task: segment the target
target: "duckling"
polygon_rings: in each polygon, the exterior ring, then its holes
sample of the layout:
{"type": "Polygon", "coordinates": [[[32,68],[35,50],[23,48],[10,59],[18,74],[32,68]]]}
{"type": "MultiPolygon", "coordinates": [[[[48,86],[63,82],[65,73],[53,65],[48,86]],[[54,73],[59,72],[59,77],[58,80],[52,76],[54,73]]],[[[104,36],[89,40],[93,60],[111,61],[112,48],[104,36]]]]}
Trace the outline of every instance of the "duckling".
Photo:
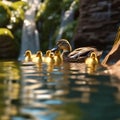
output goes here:
{"type": "Polygon", "coordinates": [[[98,59],[95,52],[92,52],[90,55],[90,57],[86,58],[85,62],[87,71],[87,73],[93,73],[95,71],[97,66],[99,62],[98,63],[98,59]]]}
{"type": "Polygon", "coordinates": [[[92,52],[90,55],[90,57],[86,58],[85,63],[87,66],[93,66],[98,65],[98,60],[95,52],[92,52]]]}
{"type": "Polygon", "coordinates": [[[58,66],[62,63],[63,59],[62,60],[61,54],[59,50],[56,50],[54,54],[55,64],[57,66],[58,66]]]}
{"type": "Polygon", "coordinates": [[[48,60],[51,52],[51,50],[47,50],[44,56],[44,60],[43,60],[46,64],[47,60],[47,58],[48,60]]]}
{"type": "Polygon", "coordinates": [[[58,48],[59,49],[63,51],[62,53],[63,61],[66,62],[81,62],[79,63],[84,62],[86,61],[84,60],[88,57],[89,53],[94,52],[95,52],[98,59],[99,59],[102,53],[102,51],[98,51],[96,48],[92,47],[81,47],[76,49],[72,51],[72,48],[69,42],[67,42],[69,41],[65,39],[61,39],[59,40],[58,40],[56,44],[58,48]]]}
{"type": "Polygon", "coordinates": [[[45,57],[45,62],[50,65],[50,64],[53,65],[54,65],[55,61],[54,57],[54,53],[50,53],[48,57],[46,59],[45,57]]]}
{"type": "Polygon", "coordinates": [[[32,62],[32,54],[30,50],[26,50],[28,51],[25,51],[25,57],[24,61],[27,62],[32,62]]]}
{"type": "Polygon", "coordinates": [[[43,58],[42,51],[37,51],[36,55],[32,58],[32,61],[36,63],[42,63],[43,59],[42,56],[43,58]]]}

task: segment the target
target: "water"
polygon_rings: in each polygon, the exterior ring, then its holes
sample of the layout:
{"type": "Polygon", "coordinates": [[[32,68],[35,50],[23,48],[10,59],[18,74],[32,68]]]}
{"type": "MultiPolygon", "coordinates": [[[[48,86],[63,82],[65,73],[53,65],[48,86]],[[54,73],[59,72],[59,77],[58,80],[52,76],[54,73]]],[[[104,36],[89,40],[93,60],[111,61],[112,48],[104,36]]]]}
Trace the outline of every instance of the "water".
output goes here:
{"type": "Polygon", "coordinates": [[[89,74],[85,72],[85,66],[82,64],[76,63],[69,64],[65,63],[64,65],[60,66],[51,66],[53,65],[48,66],[45,64],[37,64],[30,63],[24,64],[20,62],[14,61],[1,61],[0,64],[0,104],[0,120],[120,120],[120,96],[119,98],[120,91],[119,87],[120,85],[120,81],[116,78],[112,76],[103,73],[104,68],[99,67],[95,73],[89,74]]]}

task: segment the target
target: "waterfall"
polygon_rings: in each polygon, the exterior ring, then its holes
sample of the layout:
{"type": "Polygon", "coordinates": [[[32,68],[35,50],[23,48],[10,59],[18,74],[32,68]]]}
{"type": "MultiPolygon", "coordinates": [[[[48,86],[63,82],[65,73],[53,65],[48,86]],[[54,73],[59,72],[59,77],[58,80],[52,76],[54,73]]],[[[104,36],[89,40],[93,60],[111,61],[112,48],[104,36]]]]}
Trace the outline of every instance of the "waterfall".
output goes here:
{"type": "Polygon", "coordinates": [[[40,0],[27,0],[26,3],[27,1],[30,7],[27,11],[26,9],[25,16],[25,17],[22,30],[21,46],[21,48],[20,55],[18,60],[22,60],[24,59],[24,55],[25,51],[29,49],[33,54],[37,52],[40,48],[39,34],[36,28],[35,18],[36,12],[38,8],[39,3],[40,5],[40,0]]]}
{"type": "Polygon", "coordinates": [[[68,10],[64,11],[62,11],[62,15],[60,27],[56,41],[60,39],[61,39],[63,33],[65,28],[67,25],[68,24],[72,21],[73,21],[74,11],[74,9],[77,3],[76,1],[73,1],[70,6],[68,10]]]}

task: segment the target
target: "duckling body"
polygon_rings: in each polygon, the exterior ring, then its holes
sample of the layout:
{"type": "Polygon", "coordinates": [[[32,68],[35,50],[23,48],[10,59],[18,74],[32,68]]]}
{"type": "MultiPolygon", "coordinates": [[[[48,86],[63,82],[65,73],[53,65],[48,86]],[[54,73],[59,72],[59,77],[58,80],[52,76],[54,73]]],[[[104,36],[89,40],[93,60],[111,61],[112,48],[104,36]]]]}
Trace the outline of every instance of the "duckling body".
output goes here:
{"type": "Polygon", "coordinates": [[[95,53],[93,51],[90,55],[90,57],[86,58],[85,62],[86,66],[86,72],[89,73],[94,73],[96,70],[98,63],[99,63],[95,53]]]}
{"type": "Polygon", "coordinates": [[[55,58],[55,65],[58,66],[62,63],[63,59],[62,59],[60,51],[56,50],[58,51],[55,51],[54,60],[55,58]]]}
{"type": "Polygon", "coordinates": [[[95,53],[93,51],[90,55],[90,57],[86,58],[85,63],[87,67],[96,67],[94,66],[98,65],[98,60],[95,53]]]}
{"type": "Polygon", "coordinates": [[[33,62],[38,63],[42,63],[43,62],[43,58],[42,51],[38,51],[34,57],[32,59],[33,62]]]}
{"type": "Polygon", "coordinates": [[[45,63],[49,64],[50,66],[50,64],[53,65],[54,65],[55,61],[53,52],[52,54],[51,52],[48,57],[45,58],[45,63]]]}
{"type": "Polygon", "coordinates": [[[60,39],[62,40],[58,40],[56,44],[59,50],[60,48],[63,52],[62,53],[63,61],[68,62],[85,62],[85,60],[89,55],[91,52],[95,52],[98,59],[99,59],[100,55],[101,57],[102,52],[97,50],[96,48],[92,47],[81,47],[76,49],[72,51],[72,48],[69,42],[65,39],[60,39]]]}
{"type": "Polygon", "coordinates": [[[51,50],[47,50],[44,56],[43,61],[46,63],[48,60],[50,56],[51,50]]]}

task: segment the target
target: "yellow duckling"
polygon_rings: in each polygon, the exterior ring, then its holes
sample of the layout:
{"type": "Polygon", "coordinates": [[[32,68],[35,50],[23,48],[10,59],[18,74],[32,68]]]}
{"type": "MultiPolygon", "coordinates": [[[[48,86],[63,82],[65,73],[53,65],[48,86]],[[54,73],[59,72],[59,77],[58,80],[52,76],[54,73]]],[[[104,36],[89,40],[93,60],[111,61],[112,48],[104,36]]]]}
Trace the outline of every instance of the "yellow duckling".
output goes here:
{"type": "Polygon", "coordinates": [[[47,60],[47,58],[48,60],[51,52],[51,50],[47,50],[44,56],[43,60],[46,64],[47,60]]]}
{"type": "Polygon", "coordinates": [[[43,60],[42,56],[43,58],[42,51],[37,51],[36,55],[32,58],[32,61],[36,63],[42,63],[43,61],[43,60]]]}
{"type": "Polygon", "coordinates": [[[45,62],[50,65],[50,64],[53,65],[54,65],[55,61],[54,57],[54,53],[50,53],[48,57],[46,59],[45,57],[45,62]]]}
{"type": "Polygon", "coordinates": [[[92,52],[90,55],[90,57],[86,58],[85,62],[87,71],[89,73],[93,73],[96,69],[97,64],[98,66],[98,59],[95,52],[92,52]]]}
{"type": "Polygon", "coordinates": [[[87,66],[93,66],[98,64],[98,60],[95,52],[92,52],[90,55],[90,57],[86,58],[85,63],[87,66]]]}
{"type": "Polygon", "coordinates": [[[63,62],[63,60],[61,56],[61,54],[59,50],[58,50],[56,51],[55,52],[54,58],[55,60],[55,65],[58,66],[63,62]]]}
{"type": "Polygon", "coordinates": [[[32,62],[32,54],[30,50],[27,50],[25,53],[25,57],[24,61],[27,62],[32,62]]]}

